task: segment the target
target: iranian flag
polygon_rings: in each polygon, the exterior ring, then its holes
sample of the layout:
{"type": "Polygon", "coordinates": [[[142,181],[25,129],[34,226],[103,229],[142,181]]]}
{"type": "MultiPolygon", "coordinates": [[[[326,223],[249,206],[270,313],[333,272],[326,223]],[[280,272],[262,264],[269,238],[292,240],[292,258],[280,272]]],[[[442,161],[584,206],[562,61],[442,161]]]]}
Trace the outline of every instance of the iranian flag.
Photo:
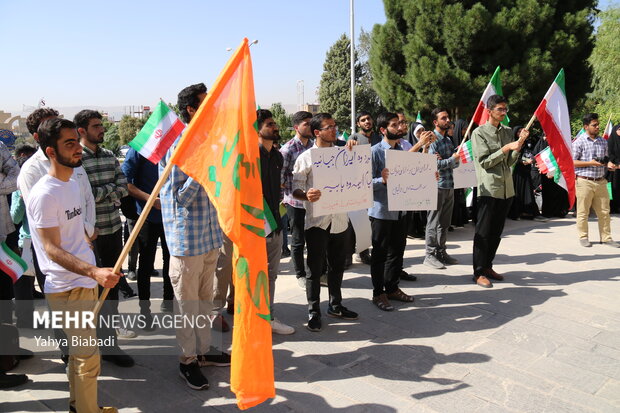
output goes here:
{"type": "Polygon", "coordinates": [[[559,181],[559,170],[557,162],[549,146],[535,156],[536,163],[539,171],[543,174],[547,175],[554,174],[554,180],[557,184],[559,181]]]}
{"type": "Polygon", "coordinates": [[[156,165],[166,153],[170,147],[181,133],[185,127],[174,111],[169,108],[163,101],[160,101],[144,126],[133,140],[128,144],[143,156],[156,165]]]}
{"type": "Polygon", "coordinates": [[[612,132],[613,126],[613,125],[610,118],[607,124],[604,131],[603,135],[603,139],[608,140],[612,132]]]}
{"type": "Polygon", "coordinates": [[[416,123],[417,122],[421,124],[423,123],[423,122],[420,111],[418,111],[416,119],[416,123]]]}
{"type": "Polygon", "coordinates": [[[568,192],[570,208],[573,206],[575,199],[575,174],[572,155],[571,136],[570,122],[565,89],[565,74],[562,68],[553,83],[547,92],[538,108],[536,109],[535,114],[541,125],[549,143],[549,147],[560,173],[556,172],[557,177],[556,182],[568,192]]]}
{"type": "Polygon", "coordinates": [[[12,279],[14,284],[19,279],[28,268],[27,263],[18,255],[3,241],[0,245],[0,270],[7,274],[12,279]]]}
{"type": "MultiPolygon", "coordinates": [[[[495,95],[499,95],[503,96],[500,73],[500,68],[498,65],[490,81],[485,89],[476,109],[473,118],[473,122],[480,126],[484,124],[488,121],[489,115],[487,111],[487,102],[490,96],[495,95]]],[[[507,115],[502,122],[502,124],[509,125],[509,119],[507,115]]]]}
{"type": "Polygon", "coordinates": [[[469,163],[473,162],[473,154],[471,140],[468,140],[461,145],[460,144],[459,155],[460,159],[462,163],[469,163]]]}

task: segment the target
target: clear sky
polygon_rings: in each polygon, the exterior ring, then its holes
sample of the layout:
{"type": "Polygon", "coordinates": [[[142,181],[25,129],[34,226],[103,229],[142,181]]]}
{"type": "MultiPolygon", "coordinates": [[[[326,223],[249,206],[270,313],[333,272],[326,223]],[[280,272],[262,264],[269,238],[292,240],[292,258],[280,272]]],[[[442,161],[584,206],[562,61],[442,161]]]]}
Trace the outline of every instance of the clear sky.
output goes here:
{"type": "MultiPolygon", "coordinates": [[[[90,106],[154,105],[160,97],[167,101],[175,102],[178,91],[189,84],[203,82],[210,87],[230,55],[226,48],[237,48],[243,37],[260,40],[258,44],[251,47],[254,70],[257,103],[266,107],[277,100],[287,105],[297,103],[297,80],[305,80],[305,102],[314,102],[326,52],[341,34],[349,31],[349,0],[270,0],[256,1],[246,0],[108,1],[63,1],[0,0],[0,37],[3,41],[0,93],[0,109],[20,112],[23,104],[35,106],[42,96],[49,107],[90,106]]],[[[361,26],[370,31],[375,23],[384,23],[385,17],[382,0],[357,0],[355,5],[356,33],[361,26]]]]}
{"type": "MultiPolygon", "coordinates": [[[[175,102],[178,91],[189,84],[203,82],[210,88],[229,56],[228,47],[236,48],[243,37],[260,40],[252,49],[257,102],[264,107],[280,100],[284,105],[297,103],[297,81],[303,79],[305,83],[305,102],[314,103],[326,52],[341,34],[349,31],[349,0],[343,0],[220,0],[132,1],[106,0],[95,2],[80,0],[45,1],[23,0],[0,0],[0,37],[2,41],[0,79],[0,109],[20,113],[23,105],[35,106],[43,96],[50,107],[154,105],[160,97],[167,101],[175,102]]],[[[356,34],[361,27],[371,31],[374,24],[385,22],[383,0],[355,0],[356,34]]],[[[605,10],[612,1],[601,0],[598,7],[605,10]]]]}

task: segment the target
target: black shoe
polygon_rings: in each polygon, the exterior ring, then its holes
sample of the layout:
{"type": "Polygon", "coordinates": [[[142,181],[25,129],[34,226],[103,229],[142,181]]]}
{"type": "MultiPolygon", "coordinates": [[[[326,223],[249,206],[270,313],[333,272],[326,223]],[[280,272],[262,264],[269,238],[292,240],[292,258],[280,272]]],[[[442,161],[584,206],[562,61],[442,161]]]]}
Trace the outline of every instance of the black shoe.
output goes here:
{"type": "Polygon", "coordinates": [[[331,305],[328,309],[327,314],[330,316],[347,320],[354,320],[358,319],[358,314],[355,312],[349,310],[345,307],[343,306],[331,307],[331,305]]]}
{"type": "Polygon", "coordinates": [[[195,390],[201,390],[209,388],[209,384],[207,378],[203,375],[197,361],[187,365],[183,364],[180,364],[180,375],[186,382],[189,387],[195,390]]]}
{"type": "Polygon", "coordinates": [[[45,295],[41,292],[35,289],[32,294],[33,295],[33,299],[45,299],[45,295]]]}
{"type": "Polygon", "coordinates": [[[231,356],[226,353],[218,351],[216,348],[211,346],[208,354],[198,356],[198,363],[200,367],[211,366],[217,366],[222,367],[231,365],[231,356]]]}
{"type": "Polygon", "coordinates": [[[320,332],[322,328],[321,317],[318,313],[314,313],[310,315],[309,320],[307,325],[307,329],[313,332],[320,332]]]}
{"type": "Polygon", "coordinates": [[[282,251],[282,257],[285,258],[289,257],[291,256],[291,252],[289,248],[283,248],[282,251]]]}
{"type": "Polygon", "coordinates": [[[24,384],[28,381],[28,377],[24,374],[12,374],[8,375],[3,372],[0,375],[0,388],[9,388],[17,386],[24,384]]]}
{"type": "Polygon", "coordinates": [[[61,354],[61,361],[66,365],[64,366],[68,365],[69,357],[69,355],[61,354]]]}
{"type": "Polygon", "coordinates": [[[126,277],[128,280],[135,281],[137,278],[136,272],[132,270],[129,270],[126,275],[126,277]]]}
{"type": "Polygon", "coordinates": [[[116,354],[109,354],[101,356],[102,360],[111,362],[115,364],[120,367],[131,367],[134,365],[134,361],[132,357],[123,352],[120,348],[116,347],[117,348],[112,351],[116,354]]]}
{"type": "Polygon", "coordinates": [[[418,278],[414,275],[410,274],[403,270],[402,270],[400,275],[400,279],[407,281],[416,281],[417,279],[418,278]]]}
{"type": "Polygon", "coordinates": [[[371,265],[371,258],[370,253],[368,249],[364,250],[359,253],[359,257],[362,263],[367,265],[371,265]]]}
{"type": "Polygon", "coordinates": [[[135,297],[137,296],[137,292],[136,294],[133,289],[129,288],[121,291],[124,298],[128,299],[129,298],[135,297]]]}
{"type": "Polygon", "coordinates": [[[151,274],[152,277],[157,277],[159,276],[159,272],[155,269],[154,268],[151,274]]]}
{"type": "Polygon", "coordinates": [[[160,311],[163,312],[171,313],[174,311],[174,307],[173,300],[163,300],[160,306],[160,311]]]}

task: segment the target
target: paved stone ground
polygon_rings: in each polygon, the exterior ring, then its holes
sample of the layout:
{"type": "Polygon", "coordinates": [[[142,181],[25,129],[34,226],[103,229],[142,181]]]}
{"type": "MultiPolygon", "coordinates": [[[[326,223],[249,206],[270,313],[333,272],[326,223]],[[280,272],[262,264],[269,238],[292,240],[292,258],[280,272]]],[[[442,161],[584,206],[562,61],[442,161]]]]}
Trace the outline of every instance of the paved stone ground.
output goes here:
{"type": "MultiPolygon", "coordinates": [[[[405,263],[406,269],[420,278],[415,283],[401,282],[403,289],[417,298],[414,304],[400,304],[394,313],[381,312],[371,304],[369,267],[358,263],[345,273],[344,290],[345,305],[361,313],[359,321],[343,322],[324,317],[324,331],[312,334],[303,327],[306,319],[305,295],[292,276],[290,260],[284,258],[276,295],[276,314],[281,320],[298,328],[293,336],[273,336],[277,398],[252,410],[258,412],[597,412],[620,412],[620,251],[599,244],[585,249],[577,243],[574,219],[568,218],[548,222],[508,221],[494,267],[507,278],[488,291],[471,283],[471,257],[473,229],[470,225],[449,234],[449,252],[463,264],[436,271],[422,265],[423,240],[408,240],[405,263]]],[[[136,356],[136,366],[126,370],[104,362],[99,383],[101,404],[119,406],[122,412],[194,412],[206,407],[223,412],[237,411],[228,381],[228,368],[203,368],[212,385],[208,391],[191,391],[179,378],[175,356],[136,356]]],[[[22,362],[17,372],[29,373],[30,383],[15,389],[0,391],[0,412],[35,412],[66,411],[68,388],[63,366],[57,358],[49,357],[22,362]]],[[[149,343],[149,333],[122,343],[126,350],[136,350],[149,343]]],[[[620,240],[620,217],[612,217],[612,232],[620,240]]],[[[121,303],[126,312],[136,305],[133,299],[121,303]]],[[[161,296],[161,277],[152,289],[161,296]]],[[[596,222],[590,222],[591,234],[597,234],[596,222]]],[[[230,332],[221,338],[229,344],[230,332]]]]}

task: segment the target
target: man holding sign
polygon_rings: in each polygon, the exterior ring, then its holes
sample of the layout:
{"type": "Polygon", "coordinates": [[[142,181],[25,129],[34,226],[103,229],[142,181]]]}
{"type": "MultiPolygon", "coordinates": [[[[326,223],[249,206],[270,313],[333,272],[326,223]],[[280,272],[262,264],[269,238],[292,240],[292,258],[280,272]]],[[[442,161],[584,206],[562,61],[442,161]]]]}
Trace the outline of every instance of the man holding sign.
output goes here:
{"type": "Polygon", "coordinates": [[[373,295],[372,302],[382,311],[393,311],[394,307],[390,304],[389,299],[406,302],[413,302],[414,298],[403,292],[398,286],[403,263],[403,256],[406,244],[403,240],[406,236],[405,213],[401,211],[389,211],[388,204],[387,182],[389,175],[389,171],[385,166],[386,150],[403,150],[398,142],[405,135],[399,127],[399,119],[396,113],[381,113],[377,120],[379,130],[383,136],[383,140],[372,147],[372,168],[374,199],[373,207],[369,209],[372,232],[371,276],[373,287],[373,295]]]}
{"type": "MultiPolygon", "coordinates": [[[[307,327],[310,331],[317,332],[322,329],[320,304],[320,278],[323,272],[326,258],[328,267],[327,275],[328,281],[329,299],[328,316],[351,320],[358,318],[358,314],[342,306],[341,287],[345,261],[345,244],[346,230],[348,226],[348,217],[346,213],[339,213],[315,216],[313,208],[313,204],[321,198],[321,191],[313,187],[313,178],[311,149],[302,153],[296,160],[293,172],[293,195],[296,199],[303,200],[306,212],[305,223],[305,236],[307,248],[307,261],[310,275],[306,277],[306,293],[308,302],[309,318],[307,327]]],[[[315,144],[312,148],[332,147],[336,141],[337,129],[335,121],[329,113],[319,113],[312,118],[310,124],[311,133],[315,138],[315,144]]],[[[350,139],[346,144],[350,150],[356,142],[350,139]]]]}

